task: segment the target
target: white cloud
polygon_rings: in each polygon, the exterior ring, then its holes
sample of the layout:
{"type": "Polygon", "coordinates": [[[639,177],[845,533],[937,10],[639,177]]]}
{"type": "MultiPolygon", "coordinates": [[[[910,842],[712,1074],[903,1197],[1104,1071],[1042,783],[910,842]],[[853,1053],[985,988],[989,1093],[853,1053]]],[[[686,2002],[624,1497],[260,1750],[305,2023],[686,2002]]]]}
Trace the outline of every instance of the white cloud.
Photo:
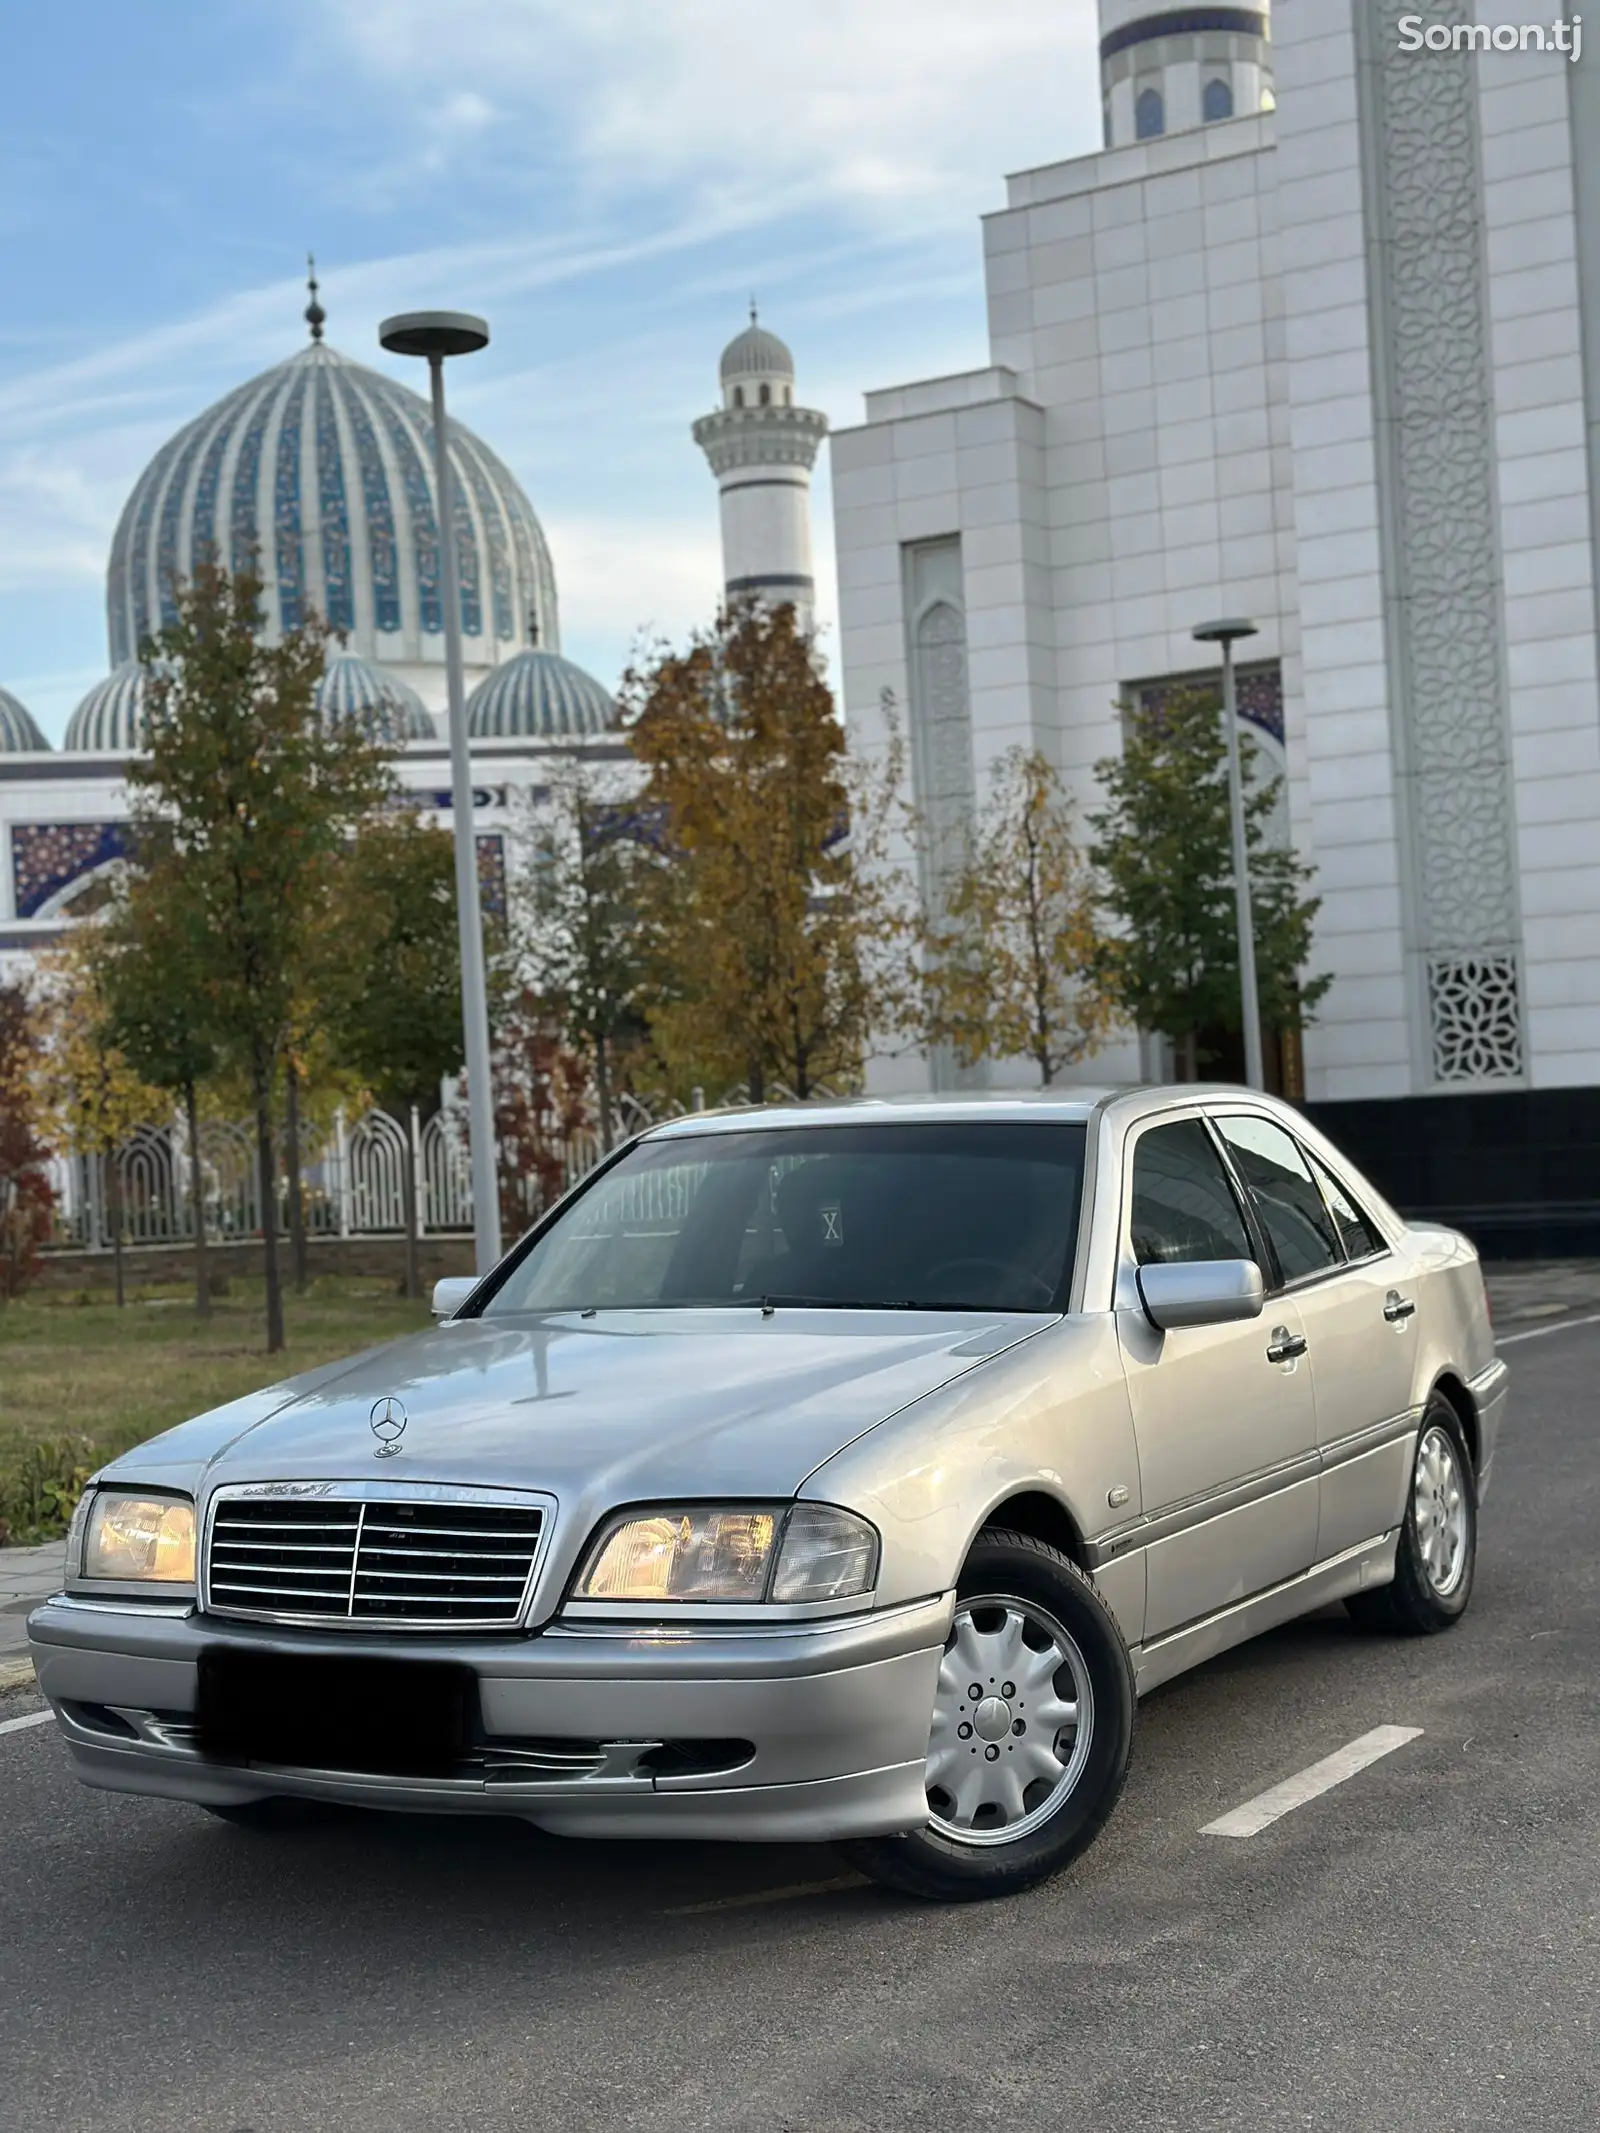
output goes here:
{"type": "Polygon", "coordinates": [[[451,92],[541,112],[590,191],[600,196],[673,185],[770,213],[829,198],[890,219],[971,202],[1004,171],[1098,146],[1097,18],[1092,0],[809,0],[779,12],[742,0],[451,0],[449,38],[440,39],[437,0],[316,0],[304,17],[312,41],[335,40],[374,82],[428,109],[451,92]]]}

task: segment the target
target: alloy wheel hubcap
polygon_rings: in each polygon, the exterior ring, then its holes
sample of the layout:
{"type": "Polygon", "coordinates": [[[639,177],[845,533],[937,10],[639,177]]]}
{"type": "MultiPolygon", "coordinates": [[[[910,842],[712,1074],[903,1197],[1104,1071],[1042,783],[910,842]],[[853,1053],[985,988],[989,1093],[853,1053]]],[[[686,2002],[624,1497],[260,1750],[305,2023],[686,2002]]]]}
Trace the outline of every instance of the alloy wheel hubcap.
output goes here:
{"type": "Polygon", "coordinates": [[[1093,1692],[1086,1662],[1076,1642],[1054,1617],[1034,1604],[1005,1595],[966,1600],[958,1606],[939,1673],[926,1770],[930,1825],[947,1838],[982,1848],[1014,1842],[1049,1820],[1076,1786],[1089,1753],[1094,1723],[1093,1692]]]}
{"type": "Polygon", "coordinates": [[[1448,1598],[1460,1587],[1467,1565],[1468,1519],[1465,1479],[1456,1445],[1449,1431],[1436,1423],[1425,1432],[1419,1447],[1413,1487],[1414,1522],[1423,1572],[1433,1592],[1440,1598],[1448,1598]]]}

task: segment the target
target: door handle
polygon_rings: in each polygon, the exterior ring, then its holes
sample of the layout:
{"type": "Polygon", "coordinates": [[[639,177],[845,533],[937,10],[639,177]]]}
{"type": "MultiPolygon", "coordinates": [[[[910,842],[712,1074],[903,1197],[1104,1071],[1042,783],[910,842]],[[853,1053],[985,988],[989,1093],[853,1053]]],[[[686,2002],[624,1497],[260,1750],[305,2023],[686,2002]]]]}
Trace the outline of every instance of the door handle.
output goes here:
{"type": "Polygon", "coordinates": [[[1272,1329],[1271,1342],[1266,1351],[1267,1359],[1275,1365],[1293,1360],[1308,1353],[1309,1343],[1304,1336],[1292,1334],[1288,1326],[1280,1326],[1272,1329]]]}
{"type": "Polygon", "coordinates": [[[1404,1297],[1397,1290],[1391,1290],[1386,1299],[1383,1313],[1385,1320],[1391,1324],[1399,1324],[1414,1316],[1417,1308],[1415,1301],[1404,1297]]]}

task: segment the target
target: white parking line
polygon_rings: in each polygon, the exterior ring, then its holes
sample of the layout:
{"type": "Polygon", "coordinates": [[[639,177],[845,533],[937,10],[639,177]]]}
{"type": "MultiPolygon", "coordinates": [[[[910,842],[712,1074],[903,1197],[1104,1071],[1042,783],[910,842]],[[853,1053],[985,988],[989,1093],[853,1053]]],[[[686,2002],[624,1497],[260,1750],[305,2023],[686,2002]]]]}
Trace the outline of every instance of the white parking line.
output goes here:
{"type": "Polygon", "coordinates": [[[53,1710],[47,1710],[0,1722],[0,1735],[40,1726],[51,1721],[54,1715],[53,1710]]]}
{"type": "Polygon", "coordinates": [[[1200,1834],[1240,1838],[1252,1836],[1293,1810],[1300,1807],[1421,1735],[1421,1728],[1386,1725],[1374,1729],[1202,1828],[1200,1834]]]}
{"type": "Polygon", "coordinates": [[[1600,1324],[1600,1313],[1571,1319],[1522,1331],[1509,1333],[1498,1337],[1495,1346],[1500,1347],[1569,1330],[1578,1327],[1600,1324]]]}

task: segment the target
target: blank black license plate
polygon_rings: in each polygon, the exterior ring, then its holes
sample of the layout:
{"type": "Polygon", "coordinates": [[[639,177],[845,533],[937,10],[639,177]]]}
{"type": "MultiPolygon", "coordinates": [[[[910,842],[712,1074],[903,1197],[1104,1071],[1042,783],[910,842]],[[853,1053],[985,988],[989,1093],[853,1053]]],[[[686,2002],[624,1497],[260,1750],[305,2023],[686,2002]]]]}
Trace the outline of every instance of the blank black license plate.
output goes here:
{"type": "Polygon", "coordinates": [[[220,1759],[372,1774],[442,1775],[457,1767],[468,1747],[475,1713],[475,1677],[469,1668],[444,1662],[291,1655],[223,1649],[203,1653],[199,1662],[197,1723],[201,1751],[220,1759]]]}

